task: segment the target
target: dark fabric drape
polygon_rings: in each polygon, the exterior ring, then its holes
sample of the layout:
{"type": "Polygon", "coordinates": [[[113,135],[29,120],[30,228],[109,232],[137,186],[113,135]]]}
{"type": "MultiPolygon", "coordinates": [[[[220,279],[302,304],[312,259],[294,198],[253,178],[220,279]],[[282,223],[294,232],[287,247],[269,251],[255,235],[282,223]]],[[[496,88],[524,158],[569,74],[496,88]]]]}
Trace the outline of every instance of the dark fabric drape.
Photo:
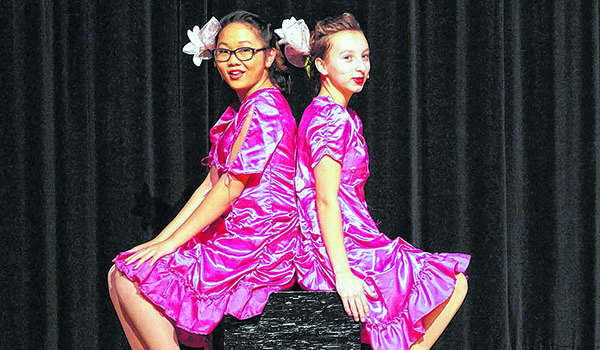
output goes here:
{"type": "MultiPolygon", "coordinates": [[[[364,28],[372,50],[372,69],[366,89],[349,102],[362,118],[371,157],[367,199],[381,230],[391,237],[402,237],[424,250],[472,253],[469,296],[435,349],[600,349],[600,106],[600,13],[598,0],[404,1],[232,1],[214,0],[192,1],[4,1],[0,2],[1,127],[0,131],[1,287],[0,349],[122,349],[127,345],[107,295],[106,275],[114,255],[154,236],[178,210],[207,173],[200,160],[208,153],[208,130],[235,95],[224,85],[210,61],[198,68],[180,50],[187,41],[186,29],[239,8],[256,12],[278,27],[283,19],[293,15],[314,26],[317,19],[347,11],[353,13],[364,28]]],[[[298,119],[312,96],[303,69],[291,69],[295,91],[288,98],[298,119]]]]}

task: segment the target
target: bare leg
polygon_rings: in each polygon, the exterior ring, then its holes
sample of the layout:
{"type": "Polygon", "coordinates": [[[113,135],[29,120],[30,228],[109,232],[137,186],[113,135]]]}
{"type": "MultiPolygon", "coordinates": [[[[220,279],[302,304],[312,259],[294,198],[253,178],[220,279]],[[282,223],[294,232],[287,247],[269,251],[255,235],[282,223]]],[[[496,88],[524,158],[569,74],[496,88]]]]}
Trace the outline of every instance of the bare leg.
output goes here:
{"type": "Polygon", "coordinates": [[[132,282],[114,267],[110,275],[112,276],[111,289],[111,296],[127,337],[132,349],[167,350],[174,349],[178,350],[179,346],[174,327],[169,319],[157,308],[144,297],[138,290],[136,284],[132,282]],[[116,298],[112,298],[114,293],[116,298]]]}
{"type": "Polygon", "coordinates": [[[423,318],[423,323],[426,330],[425,334],[410,347],[410,350],[427,350],[431,348],[440,336],[460,307],[467,293],[468,287],[466,277],[462,274],[458,274],[455,288],[451,296],[446,301],[423,318]]]}
{"type": "Polygon", "coordinates": [[[108,279],[109,293],[116,312],[123,329],[126,335],[128,341],[130,345],[133,350],[147,350],[148,348],[142,344],[141,339],[138,333],[134,328],[133,322],[131,320],[124,312],[115,287],[115,279],[120,273],[113,264],[108,275],[108,279]]]}

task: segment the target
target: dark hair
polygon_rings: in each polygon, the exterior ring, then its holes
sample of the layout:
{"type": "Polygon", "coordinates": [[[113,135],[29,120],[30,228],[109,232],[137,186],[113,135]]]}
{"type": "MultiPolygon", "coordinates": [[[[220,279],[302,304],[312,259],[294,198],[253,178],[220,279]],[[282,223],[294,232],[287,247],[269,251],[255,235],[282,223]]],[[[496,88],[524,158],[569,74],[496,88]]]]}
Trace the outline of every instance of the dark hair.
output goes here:
{"type": "Polygon", "coordinates": [[[311,33],[310,44],[311,52],[310,50],[309,69],[309,76],[315,88],[315,92],[318,93],[321,86],[321,76],[315,65],[315,60],[319,58],[323,59],[331,48],[329,40],[329,36],[342,31],[356,31],[363,32],[359,24],[351,13],[343,13],[342,15],[335,17],[329,17],[322,20],[317,23],[313,32],[311,33]]]}
{"type": "MultiPolygon", "coordinates": [[[[252,26],[255,30],[259,38],[263,40],[268,47],[276,49],[276,56],[274,62],[268,70],[270,80],[279,87],[282,92],[288,93],[290,89],[291,81],[289,73],[286,66],[284,57],[278,42],[279,38],[274,32],[271,24],[265,22],[258,17],[258,15],[246,11],[240,10],[231,13],[222,18],[220,21],[221,28],[225,28],[228,24],[235,23],[243,23],[252,26]]],[[[215,40],[218,41],[218,35],[215,40]]]]}

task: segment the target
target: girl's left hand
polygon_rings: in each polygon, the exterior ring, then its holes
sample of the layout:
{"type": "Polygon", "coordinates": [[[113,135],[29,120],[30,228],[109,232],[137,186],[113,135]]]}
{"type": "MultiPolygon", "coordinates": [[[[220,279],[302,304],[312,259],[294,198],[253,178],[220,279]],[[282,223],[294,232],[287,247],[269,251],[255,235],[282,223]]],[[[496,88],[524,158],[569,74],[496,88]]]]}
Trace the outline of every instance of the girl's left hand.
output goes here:
{"type": "Polygon", "coordinates": [[[152,266],[158,259],[175,251],[179,247],[172,243],[171,239],[166,239],[166,240],[153,244],[144,247],[140,250],[130,256],[125,260],[125,264],[128,265],[137,261],[135,268],[137,269],[140,265],[149,260],[152,266]]]}

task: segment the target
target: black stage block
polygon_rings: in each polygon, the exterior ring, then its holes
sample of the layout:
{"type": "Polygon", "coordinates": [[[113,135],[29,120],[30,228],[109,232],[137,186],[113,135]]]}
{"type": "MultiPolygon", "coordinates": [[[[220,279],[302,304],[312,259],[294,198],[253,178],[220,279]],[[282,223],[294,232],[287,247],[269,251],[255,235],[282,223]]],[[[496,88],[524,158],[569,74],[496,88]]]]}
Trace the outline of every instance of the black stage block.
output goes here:
{"type": "Polygon", "coordinates": [[[213,338],[214,343],[214,350],[313,350],[333,349],[340,350],[361,350],[360,333],[360,323],[356,322],[345,313],[340,298],[336,292],[284,291],[271,294],[268,302],[262,314],[253,318],[245,320],[239,320],[230,316],[224,317],[220,325],[219,335],[213,338]]]}

